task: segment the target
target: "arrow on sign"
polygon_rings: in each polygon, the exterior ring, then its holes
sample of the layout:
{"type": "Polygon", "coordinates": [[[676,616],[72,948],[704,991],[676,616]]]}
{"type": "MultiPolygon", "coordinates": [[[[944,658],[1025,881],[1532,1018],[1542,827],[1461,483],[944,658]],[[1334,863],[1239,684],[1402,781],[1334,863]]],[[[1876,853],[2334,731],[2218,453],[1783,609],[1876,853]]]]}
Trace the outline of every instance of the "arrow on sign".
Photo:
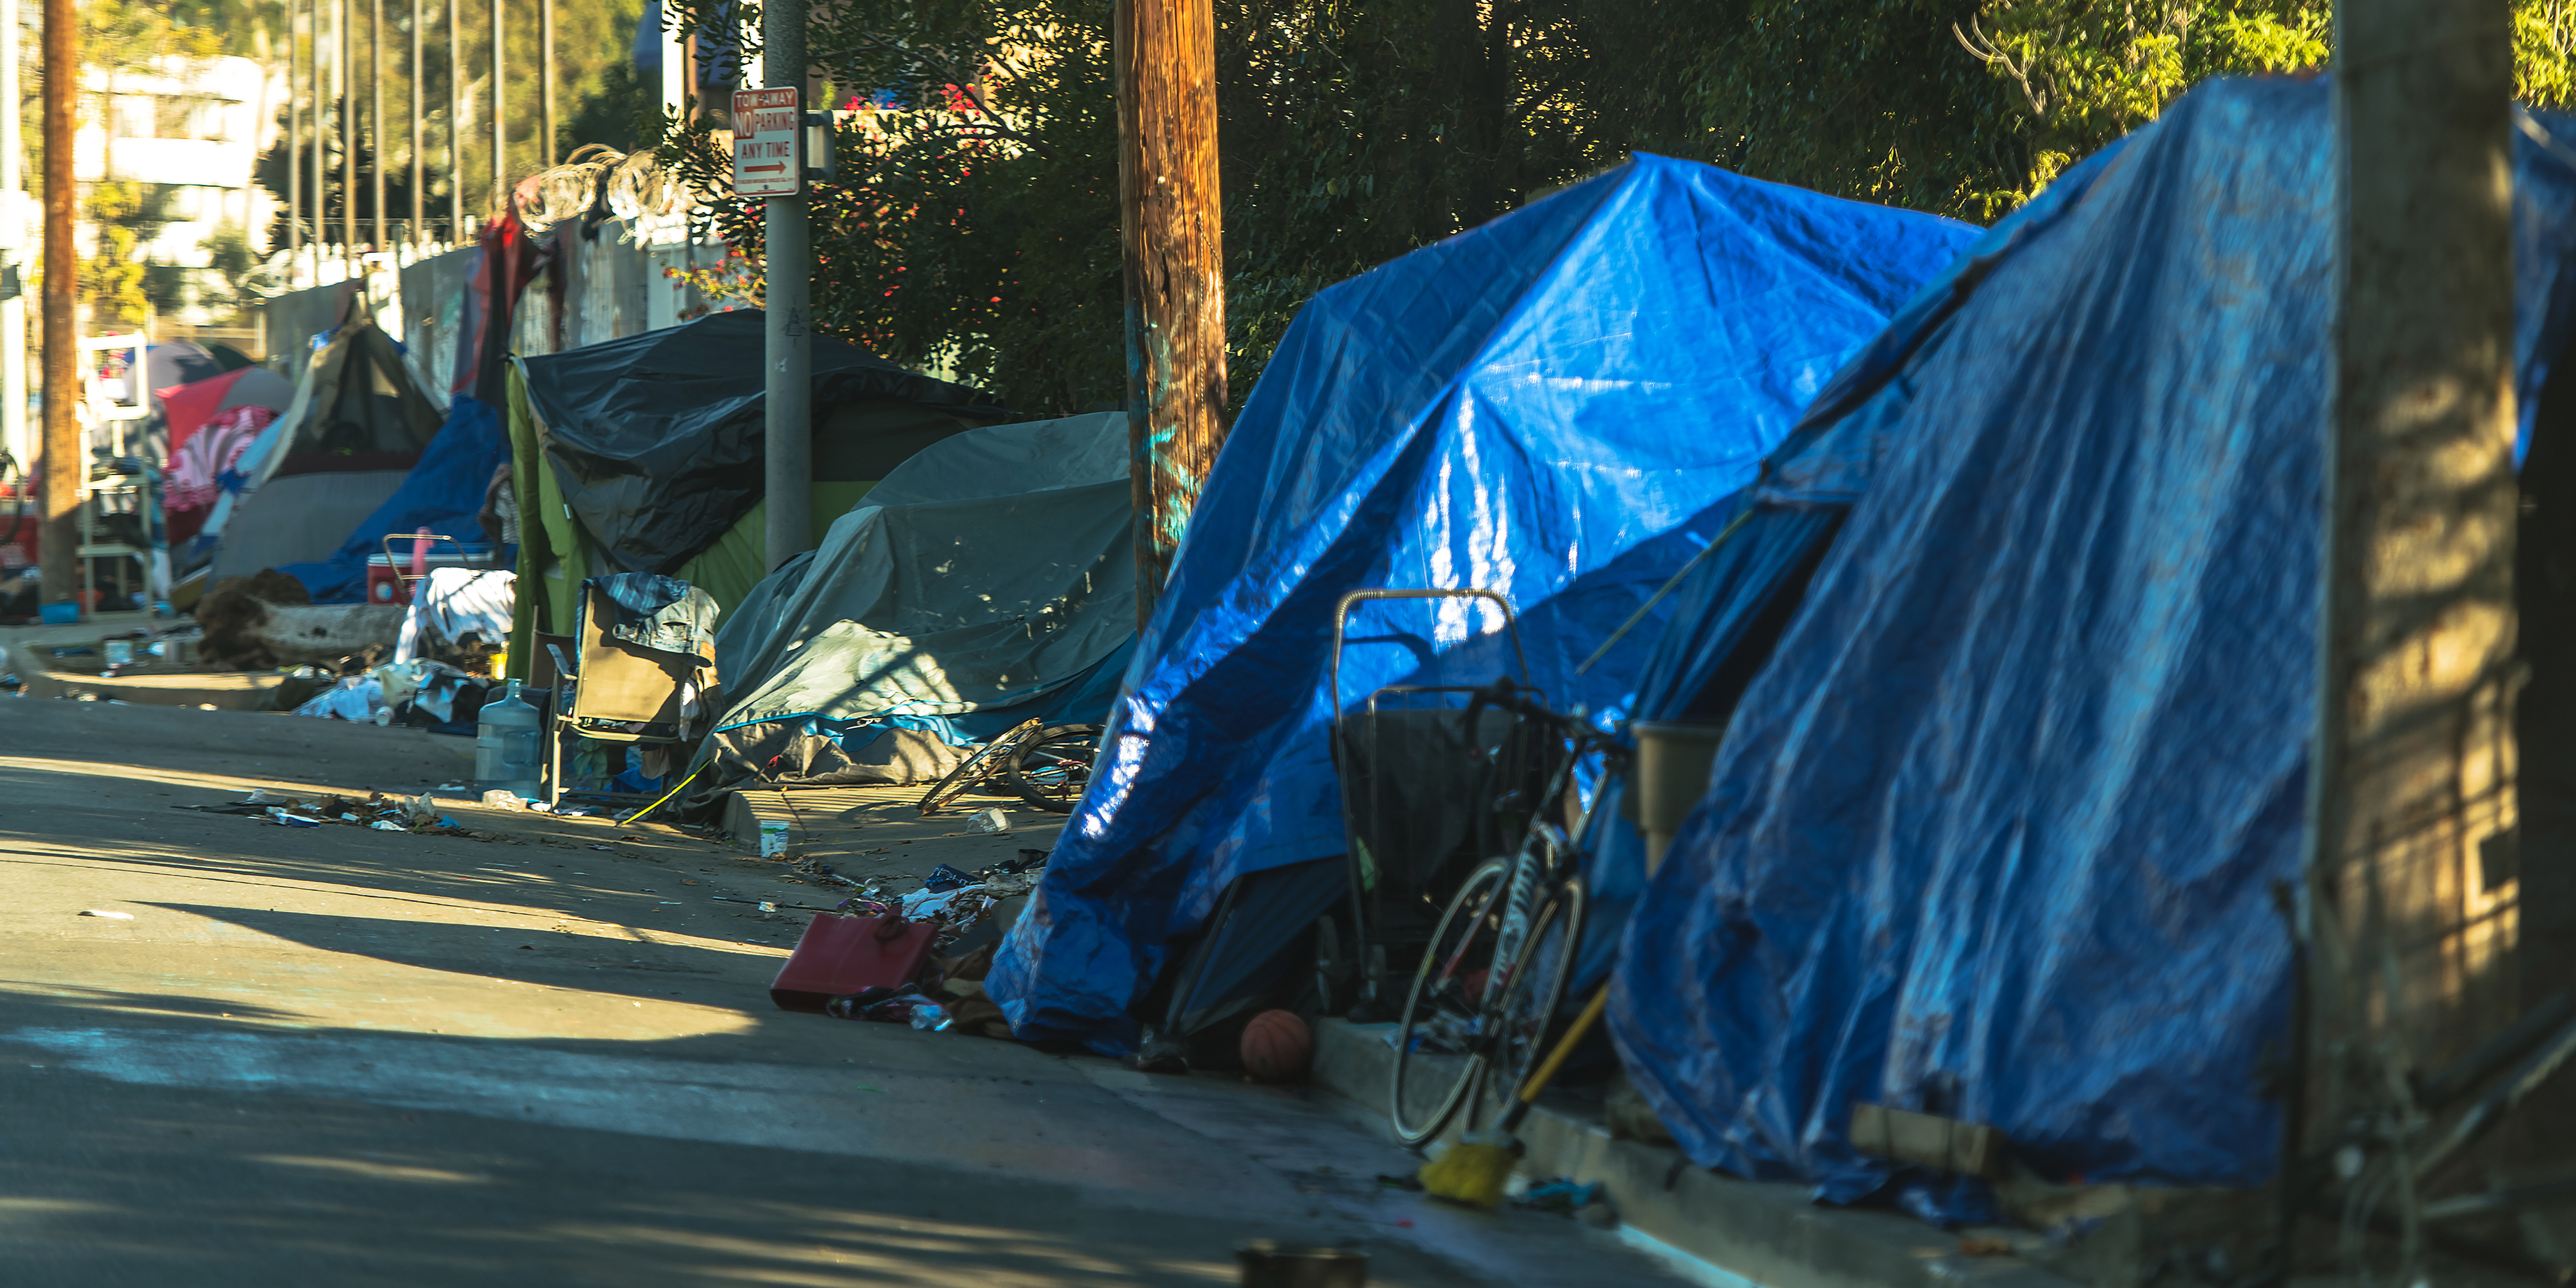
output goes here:
{"type": "Polygon", "coordinates": [[[767,171],[783,171],[788,168],[784,162],[765,165],[755,165],[741,167],[747,173],[767,171]]]}

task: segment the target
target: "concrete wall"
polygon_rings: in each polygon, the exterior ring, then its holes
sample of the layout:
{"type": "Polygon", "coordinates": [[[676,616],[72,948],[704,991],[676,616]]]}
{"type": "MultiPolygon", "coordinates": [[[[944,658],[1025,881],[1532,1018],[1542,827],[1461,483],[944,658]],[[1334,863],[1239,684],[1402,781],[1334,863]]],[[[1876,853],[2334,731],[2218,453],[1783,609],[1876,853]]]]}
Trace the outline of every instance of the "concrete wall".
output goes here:
{"type": "MultiPolygon", "coordinates": [[[[669,220],[657,231],[666,239],[637,238],[627,221],[610,219],[585,238],[574,220],[548,231],[561,252],[528,288],[511,323],[513,353],[545,354],[677,325],[707,309],[707,300],[679,274],[722,263],[728,248],[670,238],[669,220]]],[[[481,250],[468,245],[396,266],[374,265],[360,277],[275,296],[265,306],[271,364],[292,374],[310,349],[310,338],[335,325],[354,297],[387,333],[403,343],[416,378],[443,402],[454,383],[466,291],[470,288],[481,250]]]]}

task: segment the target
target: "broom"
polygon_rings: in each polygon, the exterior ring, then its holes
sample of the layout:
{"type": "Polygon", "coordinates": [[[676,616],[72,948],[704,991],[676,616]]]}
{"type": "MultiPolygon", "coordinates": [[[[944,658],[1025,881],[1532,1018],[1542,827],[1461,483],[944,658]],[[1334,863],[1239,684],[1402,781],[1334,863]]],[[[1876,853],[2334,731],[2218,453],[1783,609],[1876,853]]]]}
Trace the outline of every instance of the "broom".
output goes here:
{"type": "Polygon", "coordinates": [[[1441,1199],[1486,1208],[1501,1204],[1504,1184],[1516,1168],[1522,1149],[1513,1133],[1539,1096],[1606,1008],[1608,985],[1605,981],[1538,1068],[1528,1077],[1502,1119],[1493,1128],[1468,1132],[1417,1173],[1426,1193],[1441,1199]]]}

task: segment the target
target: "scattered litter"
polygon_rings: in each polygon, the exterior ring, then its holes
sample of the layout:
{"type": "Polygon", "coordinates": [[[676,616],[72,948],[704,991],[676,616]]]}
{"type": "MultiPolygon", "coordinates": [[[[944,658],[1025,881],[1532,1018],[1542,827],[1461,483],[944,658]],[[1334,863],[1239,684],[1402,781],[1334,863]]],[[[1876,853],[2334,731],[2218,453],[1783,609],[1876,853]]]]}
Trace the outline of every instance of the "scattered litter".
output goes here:
{"type": "MultiPolygon", "coordinates": [[[[372,830],[391,832],[405,832],[409,830],[400,824],[385,820],[378,820],[367,825],[372,830]]],[[[351,820],[354,821],[354,815],[351,820]]]]}
{"type": "Polygon", "coordinates": [[[133,914],[116,911],[90,909],[79,912],[78,916],[121,920],[134,920],[133,914]]]}
{"type": "Polygon", "coordinates": [[[466,790],[465,784],[449,783],[444,783],[437,786],[434,790],[439,791],[461,791],[466,790]]]}
{"type": "Polygon", "coordinates": [[[783,821],[764,821],[758,824],[758,852],[762,858],[773,858],[783,856],[789,848],[789,824],[783,821]]]}
{"type": "Polygon", "coordinates": [[[912,921],[926,920],[949,911],[952,905],[965,896],[980,894],[982,885],[974,885],[947,891],[922,890],[902,897],[899,904],[903,918],[912,921]]]}
{"type": "Polygon", "coordinates": [[[1005,811],[997,806],[977,812],[968,822],[968,832],[980,834],[1008,834],[1011,830],[1011,824],[1005,811]]]}
{"type": "Polygon", "coordinates": [[[758,910],[764,912],[778,912],[778,904],[774,901],[764,900],[758,902],[758,910]]]}
{"type": "Polygon", "coordinates": [[[943,863],[936,866],[924,880],[924,889],[931,892],[946,892],[977,883],[974,877],[947,864],[943,863]]]}
{"type": "Polygon", "coordinates": [[[284,809],[272,807],[268,812],[270,816],[281,825],[298,828],[309,828],[321,826],[321,819],[291,813],[284,809]]]}
{"type": "Polygon", "coordinates": [[[254,788],[245,800],[246,804],[267,804],[271,799],[264,789],[254,788]]]}
{"type": "Polygon", "coordinates": [[[522,809],[527,807],[527,802],[510,790],[497,788],[483,792],[480,803],[488,807],[506,809],[522,809]]]}
{"type": "Polygon", "coordinates": [[[1596,1202],[1600,1198],[1601,1186],[1599,1182],[1576,1182],[1569,1178],[1558,1178],[1544,1182],[1530,1183],[1516,1173],[1511,1181],[1506,1181],[1506,1194],[1517,1207],[1569,1215],[1596,1202]],[[1510,1193],[1516,1185],[1523,1187],[1518,1193],[1510,1193]]]}

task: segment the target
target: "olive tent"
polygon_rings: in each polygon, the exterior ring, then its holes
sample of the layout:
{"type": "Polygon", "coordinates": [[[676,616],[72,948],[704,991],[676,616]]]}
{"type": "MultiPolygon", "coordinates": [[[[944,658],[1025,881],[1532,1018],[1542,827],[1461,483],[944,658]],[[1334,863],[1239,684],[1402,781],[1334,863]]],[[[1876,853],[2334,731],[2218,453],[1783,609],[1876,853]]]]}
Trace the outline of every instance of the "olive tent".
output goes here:
{"type": "MultiPolygon", "coordinates": [[[[708,592],[724,610],[736,606],[766,574],[763,495],[764,318],[757,310],[739,310],[563,353],[514,359],[509,373],[507,410],[520,534],[518,616],[510,655],[512,675],[527,676],[536,632],[561,633],[573,617],[575,591],[589,575],[648,571],[678,578],[708,592]]],[[[847,343],[818,337],[812,346],[812,510],[815,542],[887,472],[923,447],[974,426],[1008,418],[1008,410],[973,389],[912,372],[847,343]]]]}

